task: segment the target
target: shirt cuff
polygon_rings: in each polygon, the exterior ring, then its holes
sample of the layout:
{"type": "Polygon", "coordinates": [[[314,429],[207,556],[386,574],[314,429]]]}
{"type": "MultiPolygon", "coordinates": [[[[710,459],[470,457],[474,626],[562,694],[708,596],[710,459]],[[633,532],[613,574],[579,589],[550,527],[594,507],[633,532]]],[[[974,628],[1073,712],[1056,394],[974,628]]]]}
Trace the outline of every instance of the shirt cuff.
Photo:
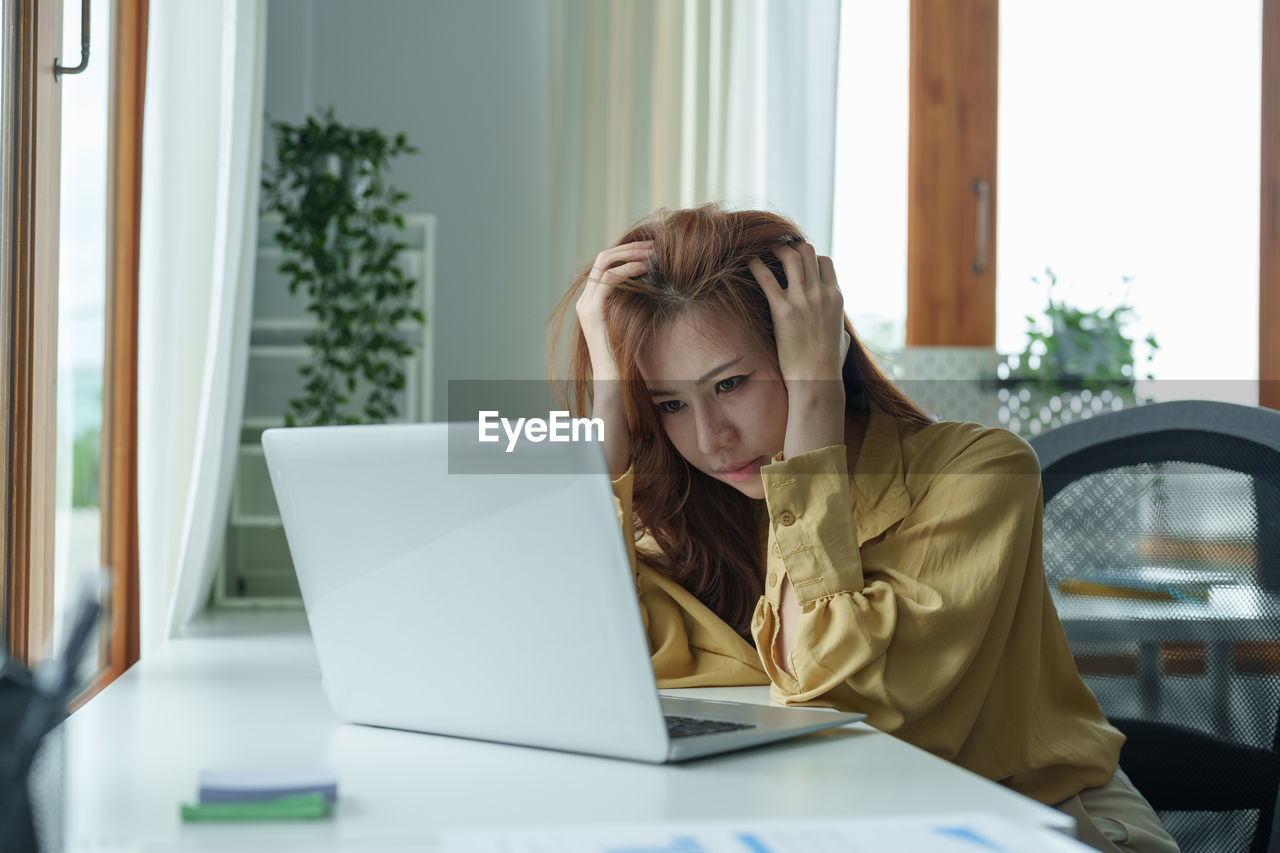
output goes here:
{"type": "Polygon", "coordinates": [[[846,448],[842,445],[833,445],[774,462],[761,468],[769,523],[784,567],[798,600],[802,605],[836,594],[862,590],[864,582],[853,514],[846,448]]]}

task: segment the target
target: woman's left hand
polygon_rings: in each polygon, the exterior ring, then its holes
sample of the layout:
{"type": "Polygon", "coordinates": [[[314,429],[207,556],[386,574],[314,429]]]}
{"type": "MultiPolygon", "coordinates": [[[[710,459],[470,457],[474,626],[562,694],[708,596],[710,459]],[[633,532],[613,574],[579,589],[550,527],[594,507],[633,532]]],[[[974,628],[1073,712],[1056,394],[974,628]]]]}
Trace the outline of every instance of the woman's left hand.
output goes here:
{"type": "Polygon", "coordinates": [[[780,367],[785,382],[839,380],[843,361],[843,298],[838,286],[831,258],[817,255],[814,247],[806,242],[777,243],[772,250],[783,266],[787,283],[785,290],[760,258],[752,258],[748,265],[769,301],[773,319],[780,367]]]}
{"type": "Polygon", "coordinates": [[[772,250],[782,264],[787,283],[785,290],[762,260],[754,257],[748,264],[768,299],[772,315],[780,369],[788,393],[788,422],[784,455],[790,457],[807,451],[844,443],[844,390],[840,372],[851,341],[844,330],[843,297],[838,287],[833,264],[829,257],[818,256],[813,246],[806,242],[778,243],[772,250]]]}

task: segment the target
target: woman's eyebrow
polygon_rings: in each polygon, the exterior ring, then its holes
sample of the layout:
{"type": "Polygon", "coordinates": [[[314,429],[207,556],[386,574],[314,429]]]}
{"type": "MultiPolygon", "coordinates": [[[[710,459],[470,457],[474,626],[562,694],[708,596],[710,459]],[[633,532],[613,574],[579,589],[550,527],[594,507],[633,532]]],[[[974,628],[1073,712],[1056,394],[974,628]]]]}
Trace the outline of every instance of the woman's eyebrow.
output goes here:
{"type": "MultiPolygon", "coordinates": [[[[695,382],[696,385],[702,385],[710,381],[713,377],[734,366],[743,360],[744,356],[739,356],[709,371],[695,382]]],[[[651,397],[665,396],[674,396],[677,392],[666,390],[661,390],[649,389],[649,393],[651,397]]]]}

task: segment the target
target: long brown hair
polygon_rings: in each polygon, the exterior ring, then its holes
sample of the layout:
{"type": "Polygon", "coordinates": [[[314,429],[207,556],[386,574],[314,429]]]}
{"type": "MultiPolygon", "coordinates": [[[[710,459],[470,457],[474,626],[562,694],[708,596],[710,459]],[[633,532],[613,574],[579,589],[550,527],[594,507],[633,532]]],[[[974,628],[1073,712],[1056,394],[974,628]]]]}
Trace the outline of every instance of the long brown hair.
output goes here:
{"type": "MultiPolygon", "coordinates": [[[[760,516],[758,502],[689,465],[666,437],[636,364],[668,324],[691,311],[740,325],[776,360],[776,345],[768,300],[748,267],[751,258],[760,257],[785,287],[785,273],[770,248],[780,241],[804,240],[799,228],[785,217],[765,211],[728,211],[713,203],[692,209],[662,210],[632,226],[614,245],[652,239],[654,249],[645,275],[619,283],[609,297],[606,325],[622,385],[622,398],[635,474],[633,505],[636,534],[650,533],[659,551],[640,551],[641,558],[688,590],[743,636],[748,635],[751,616],[763,588],[760,516]]],[[[589,264],[581,270],[553,313],[551,359],[568,322],[574,339],[562,379],[555,383],[559,400],[577,416],[586,416],[592,399],[592,374],[588,346],[571,308],[590,272],[589,264]]],[[[848,408],[867,400],[897,419],[926,424],[930,419],[890,382],[860,343],[846,315],[845,326],[853,338],[842,372],[848,408]]]]}

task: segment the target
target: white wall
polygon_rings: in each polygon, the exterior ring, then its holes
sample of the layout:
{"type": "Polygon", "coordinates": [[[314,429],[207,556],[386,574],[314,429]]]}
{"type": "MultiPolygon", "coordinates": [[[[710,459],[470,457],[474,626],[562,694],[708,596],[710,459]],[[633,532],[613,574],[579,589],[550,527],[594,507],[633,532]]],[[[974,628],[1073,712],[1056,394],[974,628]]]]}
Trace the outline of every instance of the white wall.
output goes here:
{"type": "Polygon", "coordinates": [[[437,215],[437,227],[435,333],[434,417],[445,418],[449,379],[544,379],[545,322],[553,306],[550,295],[567,287],[569,271],[550,271],[550,221],[547,0],[269,0],[265,106],[270,120],[297,122],[312,109],[333,106],[340,121],[406,133],[421,153],[400,158],[391,175],[392,182],[413,195],[403,209],[437,215]]]}

